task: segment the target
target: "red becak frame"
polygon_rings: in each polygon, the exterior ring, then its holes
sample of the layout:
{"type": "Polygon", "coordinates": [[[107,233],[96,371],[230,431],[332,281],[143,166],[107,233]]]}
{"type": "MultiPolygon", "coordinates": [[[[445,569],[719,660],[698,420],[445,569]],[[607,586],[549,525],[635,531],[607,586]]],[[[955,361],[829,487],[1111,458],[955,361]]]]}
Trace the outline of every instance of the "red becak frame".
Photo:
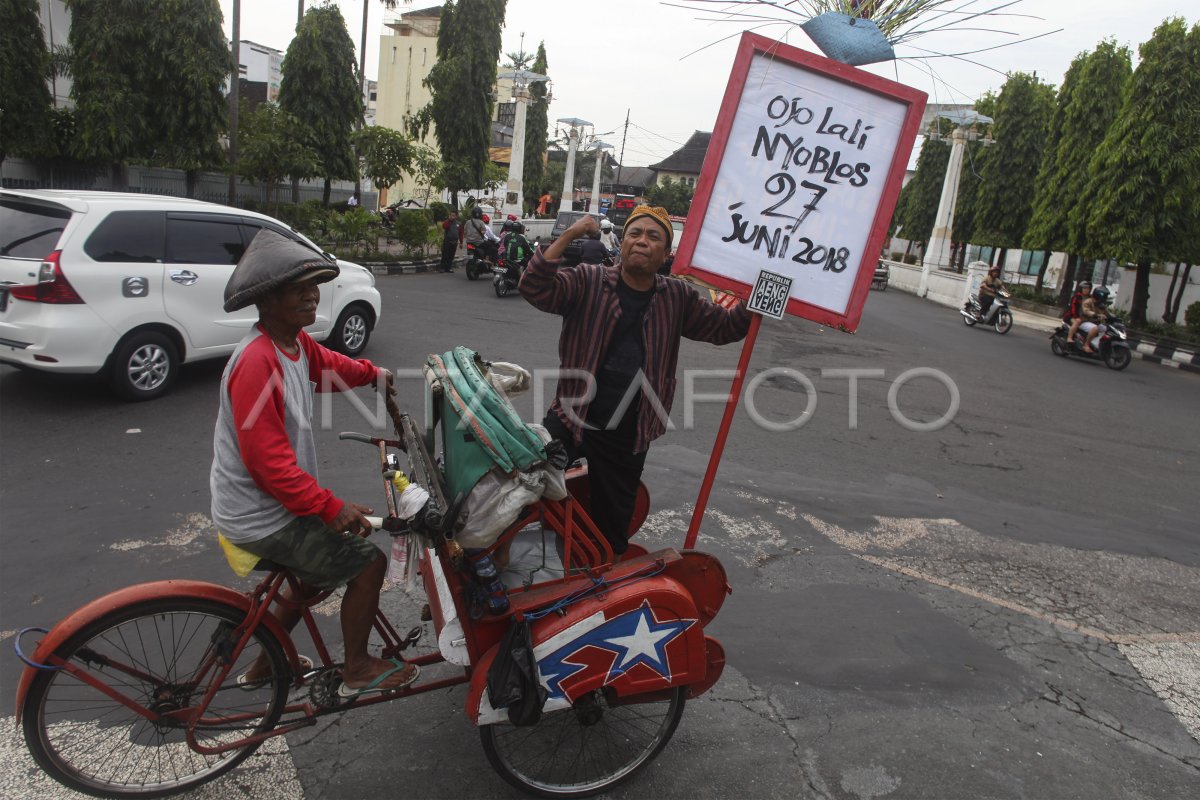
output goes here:
{"type": "Polygon", "coordinates": [[[852,331],[857,327],[869,290],[877,255],[882,247],[926,103],[926,93],[847,65],[756,34],[743,33],[691,206],[692,210],[676,255],[674,271],[681,274],[694,274],[705,281],[745,299],[754,287],[692,264],[692,259],[746,83],[753,57],[759,54],[907,105],[905,116],[857,271],[845,313],[840,313],[793,298],[788,301],[787,312],[819,323],[852,331]]]}

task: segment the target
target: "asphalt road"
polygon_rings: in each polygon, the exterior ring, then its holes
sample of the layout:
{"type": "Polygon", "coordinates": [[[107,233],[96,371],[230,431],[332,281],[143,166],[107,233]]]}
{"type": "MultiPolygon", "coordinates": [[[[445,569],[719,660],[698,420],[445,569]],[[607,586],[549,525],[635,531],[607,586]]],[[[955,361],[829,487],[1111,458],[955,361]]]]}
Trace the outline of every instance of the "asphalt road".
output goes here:
{"type": "MultiPolygon", "coordinates": [[[[755,409],[769,424],[795,420],[811,401],[801,381],[809,380],[816,403],[803,427],[773,431],[738,413],[699,542],[723,560],[735,590],[709,631],[723,640],[729,663],[717,688],[689,705],[675,738],[653,765],[613,797],[1022,798],[1193,798],[1200,788],[1200,378],[1136,360],[1124,373],[1051,355],[1045,335],[1017,327],[1007,336],[964,327],[955,311],[893,291],[871,294],[862,326],[853,336],[794,320],[764,322],[752,367],[755,409]],[[951,421],[934,431],[911,430],[888,406],[915,423],[938,421],[953,403],[952,383],[960,401],[951,421]],[[850,382],[835,370],[876,370],[857,379],[856,427],[850,426],[850,382]],[[939,377],[898,378],[911,369],[934,370],[939,377]]],[[[150,404],[124,405],[91,381],[0,371],[0,645],[26,625],[50,625],[89,598],[137,581],[184,576],[244,586],[223,564],[209,520],[207,478],[220,363],[190,366],[172,395],[150,404]]],[[[517,797],[491,770],[462,711],[462,688],[350,714],[289,738],[197,797],[517,797]]],[[[428,353],[463,344],[534,370],[556,366],[557,320],[455,273],[380,278],[386,314],[366,355],[388,368],[414,370],[428,353]]],[[[680,546],[721,414],[720,402],[696,402],[691,427],[685,426],[687,370],[732,370],[740,348],[684,343],[673,430],[651,448],[646,474],[654,511],[640,535],[650,546],[680,546]]],[[[354,403],[338,397],[317,434],[323,482],[345,497],[376,503],[370,452],[336,440],[336,431],[369,426],[354,403]]],[[[0,736],[3,798],[65,796],[36,773],[11,725],[0,736]]],[[[18,661],[0,657],[0,715],[11,715],[18,661]]],[[[415,615],[416,601],[394,589],[385,596],[403,626],[415,615]]],[[[698,393],[719,393],[726,380],[710,372],[693,378],[698,393]]],[[[526,419],[540,417],[542,404],[526,394],[516,404],[526,419]]],[[[404,405],[419,405],[419,382],[401,384],[404,405]]]]}

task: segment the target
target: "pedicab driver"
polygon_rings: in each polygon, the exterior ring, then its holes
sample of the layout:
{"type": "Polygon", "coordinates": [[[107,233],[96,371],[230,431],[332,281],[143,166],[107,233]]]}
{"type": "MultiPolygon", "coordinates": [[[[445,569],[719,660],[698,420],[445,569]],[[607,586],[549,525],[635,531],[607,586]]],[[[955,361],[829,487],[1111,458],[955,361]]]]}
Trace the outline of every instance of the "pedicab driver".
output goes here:
{"type": "MultiPolygon", "coordinates": [[[[315,342],[303,329],[315,321],[321,284],[338,276],[338,267],[304,245],[267,229],[259,232],[237,265],[225,289],[225,311],[230,312],[255,304],[260,318],[232,355],[222,377],[210,483],[213,521],[233,552],[243,551],[287,567],[315,592],[347,585],[340,609],[345,658],[339,695],[346,698],[365,693],[395,690],[411,684],[419,674],[416,665],[369,656],[367,646],[387,563],[382,551],[357,534],[369,528],[369,508],[341,499],[318,483],[316,450],[312,429],[314,392],[383,384],[394,395],[391,373],[367,361],[348,358],[315,342]]],[[[269,679],[267,660],[262,656],[237,680],[240,685],[269,679]]],[[[277,605],[273,613],[289,631],[298,623],[300,612],[277,605]]]]}
{"type": "Polygon", "coordinates": [[[639,482],[650,443],[665,432],[674,394],[680,337],[722,345],[745,338],[752,315],[740,304],[730,310],[711,302],[686,283],[657,274],[670,250],[673,231],[666,209],[639,205],[627,219],[617,265],[585,264],[559,269],[568,243],[598,233],[597,220],[586,214],[544,250],[535,252],[519,283],[519,291],[535,308],[564,317],[558,345],[562,371],[545,424],[551,435],[565,445],[569,461],[582,454],[588,460],[592,517],[617,554],[625,552],[639,482]]]}

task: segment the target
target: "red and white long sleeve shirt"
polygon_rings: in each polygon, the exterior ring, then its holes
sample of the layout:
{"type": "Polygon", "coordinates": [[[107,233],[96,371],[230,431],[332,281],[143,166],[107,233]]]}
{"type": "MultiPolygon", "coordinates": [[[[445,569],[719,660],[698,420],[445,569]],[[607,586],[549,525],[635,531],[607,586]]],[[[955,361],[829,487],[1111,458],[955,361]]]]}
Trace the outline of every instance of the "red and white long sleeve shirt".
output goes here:
{"type": "Polygon", "coordinates": [[[323,347],[302,330],[299,336],[300,352],[294,357],[279,350],[269,336],[256,325],[231,356],[222,377],[219,412],[214,437],[214,457],[210,478],[213,520],[220,532],[233,543],[257,541],[283,528],[293,517],[315,515],[330,523],[342,510],[342,502],[318,483],[316,447],[312,431],[314,391],[336,391],[371,384],[380,372],[370,361],[352,359],[323,347]]]}

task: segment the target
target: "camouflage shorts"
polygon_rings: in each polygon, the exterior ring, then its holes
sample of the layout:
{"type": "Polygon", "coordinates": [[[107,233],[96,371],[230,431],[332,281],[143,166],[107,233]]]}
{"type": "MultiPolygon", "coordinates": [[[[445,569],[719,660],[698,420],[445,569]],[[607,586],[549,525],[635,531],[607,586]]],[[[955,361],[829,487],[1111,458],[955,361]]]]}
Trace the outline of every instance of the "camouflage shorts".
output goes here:
{"type": "Polygon", "coordinates": [[[243,549],[287,568],[307,585],[321,589],[333,589],[347,583],[358,575],[382,554],[378,548],[360,536],[335,533],[317,516],[296,517],[283,528],[260,540],[237,544],[243,549]]]}

